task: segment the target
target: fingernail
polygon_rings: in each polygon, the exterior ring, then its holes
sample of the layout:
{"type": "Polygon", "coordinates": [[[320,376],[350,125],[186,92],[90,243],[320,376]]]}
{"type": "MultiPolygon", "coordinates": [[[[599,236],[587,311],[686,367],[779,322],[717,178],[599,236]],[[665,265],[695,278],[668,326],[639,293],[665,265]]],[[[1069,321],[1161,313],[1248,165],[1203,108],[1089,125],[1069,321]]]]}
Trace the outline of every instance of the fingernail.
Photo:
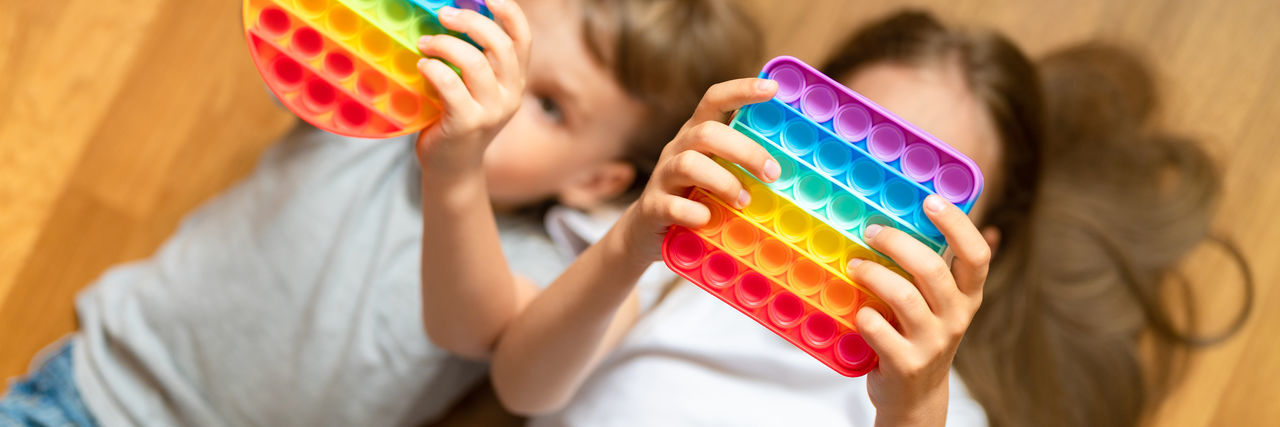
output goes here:
{"type": "Polygon", "coordinates": [[[864,239],[871,239],[882,230],[883,226],[878,224],[871,224],[866,227],[864,231],[864,239]]]}
{"type": "Polygon", "coordinates": [[[865,260],[854,258],[850,260],[849,260],[847,264],[847,272],[851,272],[860,264],[865,260]]]}
{"type": "Polygon", "coordinates": [[[428,58],[422,58],[418,60],[417,65],[417,69],[425,71],[425,68],[428,61],[428,58]]]}
{"type": "Polygon", "coordinates": [[[438,14],[441,19],[451,19],[459,13],[458,9],[448,6],[446,6],[439,9],[438,14]]]}
{"type": "Polygon", "coordinates": [[[780,166],[776,161],[772,159],[768,159],[765,163],[763,169],[764,174],[766,179],[770,182],[776,181],[780,176],[781,171],[780,166]]]}
{"type": "Polygon", "coordinates": [[[503,4],[505,0],[487,0],[489,1],[485,2],[491,6],[499,6],[503,4]]]}
{"type": "Polygon", "coordinates": [[[424,49],[425,47],[429,42],[433,36],[431,35],[424,35],[420,37],[418,41],[418,45],[419,49],[424,49]]]}
{"type": "Polygon", "coordinates": [[[927,197],[925,201],[925,208],[930,211],[936,213],[942,212],[945,208],[945,201],[939,196],[935,194],[927,197]]]}
{"type": "Polygon", "coordinates": [[[737,201],[739,209],[744,208],[749,204],[751,198],[749,193],[745,190],[741,190],[737,201]]]}
{"type": "Polygon", "coordinates": [[[777,86],[777,84],[775,81],[768,79],[759,79],[756,83],[757,89],[763,92],[769,91],[777,86]]]}

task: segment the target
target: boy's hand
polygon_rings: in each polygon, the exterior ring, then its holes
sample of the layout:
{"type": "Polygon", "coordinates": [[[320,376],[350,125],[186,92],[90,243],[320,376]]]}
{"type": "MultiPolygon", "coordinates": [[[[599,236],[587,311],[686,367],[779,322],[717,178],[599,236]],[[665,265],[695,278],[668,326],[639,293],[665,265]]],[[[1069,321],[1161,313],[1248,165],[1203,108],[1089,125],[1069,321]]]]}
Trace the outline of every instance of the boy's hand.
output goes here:
{"type": "Polygon", "coordinates": [[[449,7],[442,8],[439,13],[440,22],[446,28],[465,34],[482,47],[483,51],[456,37],[446,35],[424,36],[419,39],[418,48],[426,57],[417,62],[418,69],[439,95],[444,113],[439,122],[420,133],[417,144],[417,154],[424,169],[439,170],[447,174],[470,170],[479,171],[485,148],[520,106],[524,89],[531,37],[528,23],[522,11],[513,0],[487,2],[496,20],[491,20],[474,11],[449,7]],[[446,60],[460,70],[461,77],[440,60],[446,60]]]}
{"type": "Polygon", "coordinates": [[[877,407],[877,425],[944,425],[948,401],[948,375],[954,355],[972,318],[980,305],[992,248],[964,212],[935,194],[924,201],[925,213],[946,238],[955,257],[950,268],[945,260],[923,244],[897,229],[877,226],[867,227],[864,238],[869,245],[892,259],[915,279],[913,283],[877,263],[854,260],[849,263],[848,272],[852,280],[865,286],[885,302],[898,320],[900,330],[893,327],[883,314],[869,307],[862,308],[856,315],[856,325],[863,338],[880,356],[879,366],[868,375],[868,389],[872,403],[877,407]]]}
{"type": "Polygon", "coordinates": [[[646,265],[660,259],[660,248],[663,235],[672,224],[695,228],[704,225],[710,218],[710,211],[704,204],[686,198],[691,187],[700,187],[728,203],[740,208],[750,203],[748,194],[734,175],[711,159],[713,155],[740,165],[752,174],[768,183],[777,180],[781,168],[764,148],[724,123],[730,113],[745,105],[769,100],[778,89],[775,81],[753,78],[745,78],[721,83],[710,87],[693,114],[670,143],[664,147],[652,177],[638,200],[630,206],[618,224],[626,251],[631,260],[646,265]]]}

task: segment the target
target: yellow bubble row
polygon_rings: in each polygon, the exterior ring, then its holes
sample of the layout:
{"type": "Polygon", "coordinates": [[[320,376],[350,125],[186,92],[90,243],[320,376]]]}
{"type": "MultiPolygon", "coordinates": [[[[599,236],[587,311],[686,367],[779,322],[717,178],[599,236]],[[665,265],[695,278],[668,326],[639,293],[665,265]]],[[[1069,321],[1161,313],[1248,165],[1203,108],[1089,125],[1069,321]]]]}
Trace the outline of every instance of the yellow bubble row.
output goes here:
{"type": "MultiPolygon", "coordinates": [[[[851,281],[843,272],[843,268],[834,268],[831,261],[822,261],[813,256],[812,245],[802,248],[796,244],[804,244],[803,240],[783,237],[776,227],[756,222],[744,212],[735,209],[701,189],[696,189],[689,198],[707,204],[712,213],[712,218],[707,225],[693,230],[704,240],[760,273],[771,278],[788,290],[846,326],[854,329],[853,316],[857,307],[869,305],[884,313],[889,313],[882,302],[864,288],[851,281]]],[[[862,256],[871,252],[856,246],[842,251],[850,256],[862,256]]]]}
{"type": "Polygon", "coordinates": [[[911,278],[908,274],[889,259],[851,238],[777,192],[738,166],[718,158],[717,162],[737,177],[751,197],[751,201],[742,211],[743,215],[762,228],[773,230],[775,234],[824,265],[831,271],[846,280],[845,266],[852,258],[860,258],[881,264],[903,277],[911,278]]]}

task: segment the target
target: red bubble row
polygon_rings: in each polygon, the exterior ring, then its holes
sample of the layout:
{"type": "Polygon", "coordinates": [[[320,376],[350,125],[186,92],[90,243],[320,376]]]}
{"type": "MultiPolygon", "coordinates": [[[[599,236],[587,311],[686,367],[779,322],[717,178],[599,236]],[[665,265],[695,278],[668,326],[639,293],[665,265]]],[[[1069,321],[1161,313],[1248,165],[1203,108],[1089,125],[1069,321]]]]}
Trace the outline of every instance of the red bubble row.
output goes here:
{"type": "Polygon", "coordinates": [[[344,92],[291,57],[283,53],[276,46],[251,33],[252,43],[258,55],[258,60],[263,62],[280,99],[295,112],[306,112],[300,116],[319,127],[327,129],[336,128],[352,133],[363,133],[369,129],[384,133],[396,132],[401,129],[344,92]],[[332,111],[332,116],[325,116],[332,111]]]}
{"type": "Polygon", "coordinates": [[[248,30],[262,76],[282,100],[297,91],[301,100],[295,104],[286,103],[301,117],[322,128],[354,136],[383,136],[402,133],[425,119],[420,116],[424,108],[432,108],[434,104],[426,100],[419,94],[386,77],[386,72],[354,55],[286,11],[272,4],[259,11],[257,22],[248,30]],[[386,111],[376,107],[385,99],[386,111]],[[318,66],[309,65],[321,55],[318,66]],[[298,110],[294,105],[306,107],[298,110]],[[326,126],[330,120],[334,126],[326,126]]]}
{"type": "Polygon", "coordinates": [[[663,258],[670,269],[732,306],[841,374],[850,377],[864,375],[876,366],[878,358],[857,332],[843,325],[779,284],[706,241],[691,230],[674,225],[668,232],[663,244],[663,258]]]}

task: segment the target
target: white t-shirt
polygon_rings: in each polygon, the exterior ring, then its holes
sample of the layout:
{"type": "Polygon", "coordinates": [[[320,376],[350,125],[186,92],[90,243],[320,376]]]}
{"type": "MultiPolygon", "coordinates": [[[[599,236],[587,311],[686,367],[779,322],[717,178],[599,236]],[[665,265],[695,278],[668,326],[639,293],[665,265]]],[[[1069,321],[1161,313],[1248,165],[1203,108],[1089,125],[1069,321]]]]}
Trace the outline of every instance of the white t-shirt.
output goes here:
{"type": "MultiPolygon", "coordinates": [[[[420,250],[423,240],[418,169],[412,137],[375,141],[340,137],[304,127],[267,151],[253,175],[189,215],[152,258],[111,269],[78,296],[76,304],[81,330],[74,340],[73,359],[76,383],[91,413],[105,425],[418,425],[439,414],[482,377],[484,365],[454,358],[428,341],[421,322],[420,250]]],[[[514,271],[545,286],[567,266],[536,219],[499,218],[502,246],[514,271]]]]}
{"type": "MultiPolygon", "coordinates": [[[[648,310],[621,344],[591,374],[564,410],[530,420],[531,427],[578,426],[872,426],[876,412],[869,399],[865,377],[851,378],[842,376],[710,294],[682,279],[667,297],[648,310]]],[[[950,378],[948,425],[959,426],[987,425],[985,413],[953,371],[950,378]]],[[[642,296],[656,295],[661,282],[652,280],[640,282],[642,296]]],[[[582,235],[597,236],[601,233],[579,224],[582,235]]],[[[593,228],[607,227],[598,223],[593,228]]]]}

